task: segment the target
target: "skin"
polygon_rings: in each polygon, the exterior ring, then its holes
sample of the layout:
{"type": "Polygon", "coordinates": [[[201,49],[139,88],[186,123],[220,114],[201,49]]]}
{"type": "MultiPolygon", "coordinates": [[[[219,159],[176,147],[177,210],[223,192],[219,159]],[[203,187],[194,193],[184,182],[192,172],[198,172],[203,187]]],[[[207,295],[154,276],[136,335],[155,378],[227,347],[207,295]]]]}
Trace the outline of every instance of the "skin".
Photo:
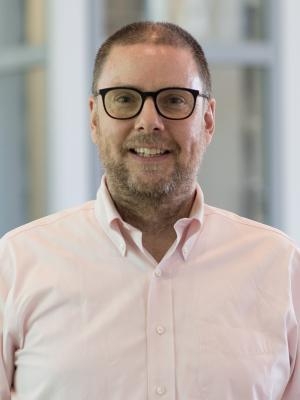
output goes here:
{"type": "MultiPolygon", "coordinates": [[[[89,99],[92,139],[97,147],[106,172],[108,189],[122,218],[127,222],[141,230],[143,235],[143,245],[156,260],[160,261],[176,237],[173,225],[179,218],[188,217],[194,200],[198,169],[206,149],[213,137],[215,120],[215,99],[208,100],[198,97],[193,115],[184,120],[168,120],[157,113],[152,98],[147,98],[141,112],[137,117],[127,120],[114,120],[106,114],[100,96],[89,99]],[[141,149],[145,148],[163,153],[146,157],[140,154],[141,149]]],[[[98,79],[98,88],[118,86],[130,86],[146,91],[155,91],[161,88],[176,86],[202,90],[202,84],[195,61],[189,49],[143,43],[139,44],[113,47],[98,79]]]]}

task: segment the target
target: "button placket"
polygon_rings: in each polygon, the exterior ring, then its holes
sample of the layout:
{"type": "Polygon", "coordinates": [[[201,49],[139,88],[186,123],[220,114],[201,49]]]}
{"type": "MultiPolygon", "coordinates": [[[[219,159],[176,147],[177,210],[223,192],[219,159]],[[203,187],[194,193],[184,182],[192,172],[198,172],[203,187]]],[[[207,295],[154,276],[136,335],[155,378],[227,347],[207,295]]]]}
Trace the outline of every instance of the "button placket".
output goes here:
{"type": "Polygon", "coordinates": [[[152,400],[167,394],[166,398],[171,399],[175,397],[175,361],[174,348],[172,296],[172,281],[170,276],[164,274],[163,270],[158,266],[153,273],[153,277],[150,284],[149,291],[147,316],[147,320],[148,331],[147,336],[148,358],[148,364],[149,400],[152,400]]]}

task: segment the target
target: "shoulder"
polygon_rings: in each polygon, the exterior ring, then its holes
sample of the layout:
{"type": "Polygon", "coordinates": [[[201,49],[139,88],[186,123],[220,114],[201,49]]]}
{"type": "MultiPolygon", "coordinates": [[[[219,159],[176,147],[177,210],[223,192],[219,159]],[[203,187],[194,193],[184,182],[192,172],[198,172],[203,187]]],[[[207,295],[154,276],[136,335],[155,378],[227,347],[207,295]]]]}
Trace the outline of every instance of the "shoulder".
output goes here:
{"type": "Polygon", "coordinates": [[[80,206],[64,210],[39,219],[19,227],[5,234],[0,240],[0,266],[1,274],[11,276],[22,271],[33,270],[47,264],[50,269],[60,265],[62,259],[66,260],[73,253],[74,257],[80,252],[84,251],[84,244],[91,242],[85,238],[97,237],[99,230],[99,224],[97,224],[94,211],[94,202],[90,201],[80,206]]]}
{"type": "Polygon", "coordinates": [[[33,221],[16,228],[12,230],[7,233],[1,238],[0,242],[8,242],[16,240],[19,238],[37,235],[53,231],[60,231],[64,227],[71,230],[73,226],[78,226],[78,223],[88,223],[89,218],[93,219],[94,209],[94,201],[89,201],[79,206],[63,210],[49,215],[33,221]]]}
{"type": "Polygon", "coordinates": [[[265,245],[269,244],[272,245],[277,245],[297,249],[296,243],[282,231],[278,229],[260,222],[246,218],[229,211],[208,205],[205,205],[205,223],[208,229],[216,230],[222,234],[222,233],[231,239],[235,238],[241,240],[247,240],[256,242],[265,245]]]}

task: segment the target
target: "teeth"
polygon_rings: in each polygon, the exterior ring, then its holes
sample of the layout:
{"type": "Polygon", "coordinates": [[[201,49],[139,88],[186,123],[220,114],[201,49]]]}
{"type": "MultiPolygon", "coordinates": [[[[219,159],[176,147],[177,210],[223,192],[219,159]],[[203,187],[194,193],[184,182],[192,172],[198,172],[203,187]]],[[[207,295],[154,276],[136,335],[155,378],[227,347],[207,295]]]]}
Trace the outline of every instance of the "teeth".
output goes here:
{"type": "Polygon", "coordinates": [[[134,151],[141,156],[148,157],[164,154],[166,151],[161,149],[149,148],[135,148],[134,151]]]}

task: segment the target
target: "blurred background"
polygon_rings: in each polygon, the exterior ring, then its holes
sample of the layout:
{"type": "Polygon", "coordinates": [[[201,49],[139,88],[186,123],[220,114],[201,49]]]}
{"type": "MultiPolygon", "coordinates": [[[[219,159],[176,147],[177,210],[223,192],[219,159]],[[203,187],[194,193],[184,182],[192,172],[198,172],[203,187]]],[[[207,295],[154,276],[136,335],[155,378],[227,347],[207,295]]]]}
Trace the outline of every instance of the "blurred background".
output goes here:
{"type": "Polygon", "coordinates": [[[0,236],[10,229],[47,214],[94,198],[102,173],[97,154],[91,143],[88,118],[88,97],[90,93],[92,68],[97,49],[106,36],[126,23],[146,19],[171,21],[179,24],[191,32],[202,44],[210,64],[213,80],[213,93],[217,100],[217,121],[214,141],[206,155],[199,179],[207,202],[279,228],[291,235],[300,243],[300,158],[297,153],[300,146],[298,118],[300,111],[300,57],[298,48],[300,4],[297,0],[50,0],[0,0],[0,236]]]}

